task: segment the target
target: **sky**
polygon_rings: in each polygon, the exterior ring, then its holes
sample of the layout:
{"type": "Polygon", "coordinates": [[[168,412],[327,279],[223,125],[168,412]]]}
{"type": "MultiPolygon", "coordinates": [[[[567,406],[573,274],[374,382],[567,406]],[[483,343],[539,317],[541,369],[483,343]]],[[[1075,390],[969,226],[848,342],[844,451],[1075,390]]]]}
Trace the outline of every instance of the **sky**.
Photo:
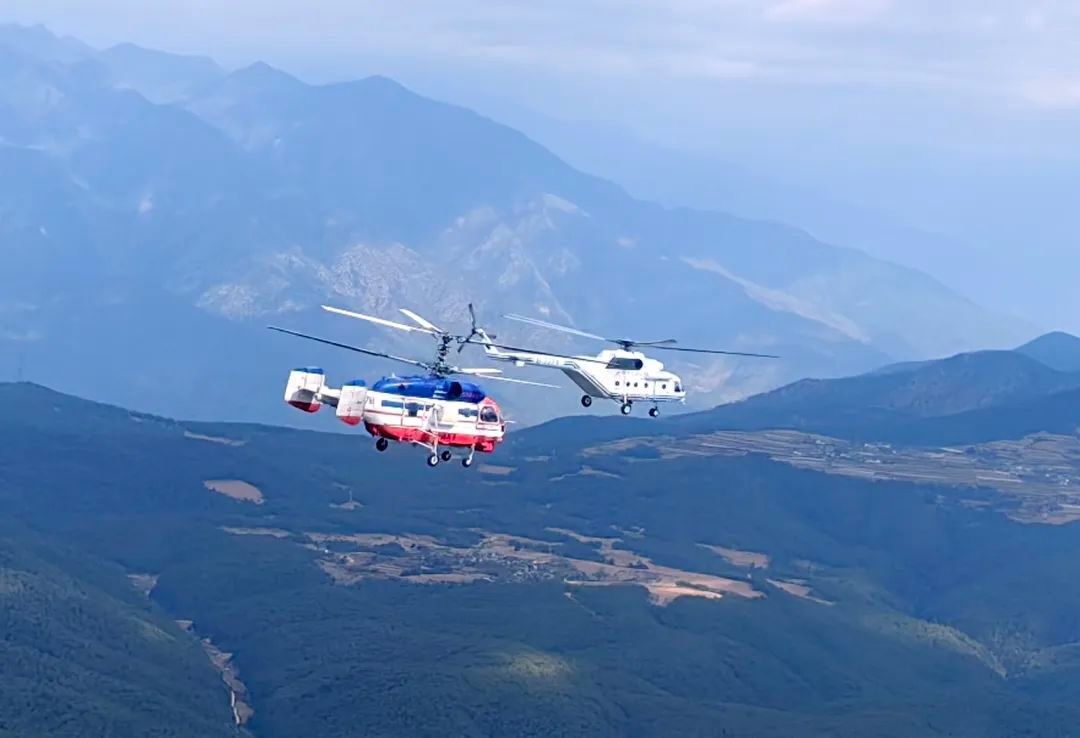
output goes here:
{"type": "MultiPolygon", "coordinates": [[[[424,94],[470,106],[521,128],[542,141],[560,140],[571,163],[597,146],[615,148],[607,159],[625,158],[637,144],[701,157],[800,190],[931,233],[966,248],[909,258],[922,269],[939,257],[944,263],[937,273],[977,298],[1044,324],[1062,326],[1070,310],[1078,316],[1068,326],[1080,330],[1080,301],[1063,265],[1080,269],[1080,218],[1067,195],[1080,185],[1075,159],[1080,158],[1080,3],[1073,0],[409,0],[262,0],[258,3],[210,0],[0,0],[0,21],[39,23],[102,47],[123,40],[173,51],[206,54],[235,67],[261,58],[317,82],[381,73],[393,77],[424,94]],[[580,123],[580,134],[556,136],[556,122],[580,123]],[[973,270],[967,268],[972,248],[982,254],[973,270]]],[[[895,241],[880,254],[904,262],[904,247],[895,241]]]]}
{"type": "Polygon", "coordinates": [[[676,86],[752,80],[758,85],[869,86],[963,97],[1015,109],[1056,110],[1080,108],[1080,57],[1073,51],[1080,24],[1080,4],[1067,0],[544,0],[349,0],[230,2],[201,0],[1,0],[0,14],[10,20],[36,22],[101,43],[136,38],[151,45],[220,56],[313,55],[329,66],[349,58],[383,58],[404,62],[497,65],[555,79],[572,76],[577,84],[606,84],[616,94],[635,84],[676,86]]]}
{"type": "Polygon", "coordinates": [[[127,40],[170,50],[209,54],[234,65],[265,58],[320,81],[382,71],[433,94],[468,98],[467,103],[512,103],[561,118],[618,122],[648,139],[694,147],[713,147],[719,133],[732,142],[802,126],[804,132],[779,150],[814,148],[818,127],[844,127],[850,144],[860,147],[917,145],[957,152],[994,145],[1019,156],[1055,156],[1045,130],[1074,125],[1080,112],[1080,56],[1074,51],[1080,28],[1080,4],[1070,0],[509,0],[262,0],[258,3],[193,0],[0,0],[0,18],[45,25],[101,45],[127,40]]]}

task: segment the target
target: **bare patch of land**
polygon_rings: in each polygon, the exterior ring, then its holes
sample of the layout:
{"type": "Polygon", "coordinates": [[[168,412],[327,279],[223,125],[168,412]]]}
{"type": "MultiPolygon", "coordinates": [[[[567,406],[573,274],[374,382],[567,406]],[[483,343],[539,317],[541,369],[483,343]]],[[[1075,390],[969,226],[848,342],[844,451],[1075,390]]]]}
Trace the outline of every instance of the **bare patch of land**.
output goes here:
{"type": "Polygon", "coordinates": [[[352,487],[339,483],[335,483],[334,486],[348,494],[348,500],[341,503],[330,503],[330,507],[334,509],[355,510],[363,508],[362,504],[354,499],[352,487]]]}
{"type": "Polygon", "coordinates": [[[246,536],[265,536],[277,538],[287,538],[290,534],[288,531],[274,528],[251,528],[229,527],[226,526],[221,529],[233,535],[246,536]]]}
{"type": "Polygon", "coordinates": [[[745,568],[768,568],[771,559],[765,554],[748,551],[744,551],[706,544],[697,544],[700,546],[717,554],[733,565],[745,568]]]}
{"type": "Polygon", "coordinates": [[[265,501],[261,490],[249,483],[241,480],[206,480],[203,485],[211,491],[239,501],[248,502],[260,505],[265,501]]]}
{"type": "Polygon", "coordinates": [[[184,431],[184,437],[193,440],[197,440],[236,447],[244,446],[247,442],[242,440],[231,439],[226,437],[214,436],[200,434],[189,431],[184,431]]]}
{"type": "Polygon", "coordinates": [[[582,467],[579,471],[560,475],[552,478],[548,481],[555,482],[562,481],[570,478],[581,477],[598,477],[616,479],[620,479],[619,475],[594,468],[586,465],[582,467]]]}
{"type": "Polygon", "coordinates": [[[158,580],[158,575],[148,574],[128,574],[128,577],[134,587],[143,595],[149,597],[156,585],[158,580]]]}
{"type": "Polygon", "coordinates": [[[793,596],[826,605],[833,605],[829,601],[812,596],[812,589],[802,580],[783,580],[767,579],[768,583],[793,596]]]}
{"type": "Polygon", "coordinates": [[[650,595],[650,601],[659,606],[666,606],[680,597],[698,597],[708,599],[720,599],[722,595],[712,591],[689,587],[681,585],[661,584],[657,585],[646,585],[650,595]]]}
{"type": "Polygon", "coordinates": [[[582,543],[591,544],[604,544],[616,539],[605,538],[592,536],[587,536],[571,530],[561,528],[549,527],[546,530],[572,539],[582,543]]]}
{"type": "MultiPolygon", "coordinates": [[[[255,712],[251,705],[247,687],[240,678],[238,669],[233,661],[233,654],[224,652],[217,647],[209,638],[201,637],[200,641],[204,651],[211,663],[219,673],[230,695],[230,702],[233,713],[235,725],[242,727],[253,717],[255,712]]],[[[198,636],[191,620],[176,620],[175,622],[186,632],[198,636]]]]}
{"type": "Polygon", "coordinates": [[[584,450],[586,458],[620,455],[633,449],[655,449],[655,458],[628,458],[639,464],[688,457],[762,455],[792,466],[825,473],[874,480],[930,484],[961,488],[993,490],[999,494],[997,502],[969,499],[962,502],[970,507],[993,507],[1021,522],[1059,524],[1080,520],[1080,435],[1036,434],[1019,440],[994,442],[958,448],[944,447],[929,448],[897,447],[883,443],[856,443],[820,435],[786,430],[754,432],[722,431],[677,439],[670,437],[648,437],[624,439],[584,450]]]}
{"type": "Polygon", "coordinates": [[[393,578],[417,584],[448,583],[466,583],[478,581],[525,581],[560,580],[573,586],[602,586],[635,585],[646,588],[655,603],[665,605],[682,595],[718,599],[726,595],[754,598],[765,596],[747,582],[660,565],[629,550],[615,548],[621,539],[589,537],[564,529],[553,529],[558,533],[578,541],[598,545],[599,561],[576,558],[560,551],[560,543],[489,531],[474,531],[483,538],[471,547],[450,546],[429,536],[378,534],[306,534],[326,554],[319,562],[320,567],[339,584],[350,584],[366,578],[393,578]],[[353,543],[359,550],[343,553],[329,553],[325,546],[331,543],[353,543]],[[396,543],[397,551],[371,550],[396,543]]]}

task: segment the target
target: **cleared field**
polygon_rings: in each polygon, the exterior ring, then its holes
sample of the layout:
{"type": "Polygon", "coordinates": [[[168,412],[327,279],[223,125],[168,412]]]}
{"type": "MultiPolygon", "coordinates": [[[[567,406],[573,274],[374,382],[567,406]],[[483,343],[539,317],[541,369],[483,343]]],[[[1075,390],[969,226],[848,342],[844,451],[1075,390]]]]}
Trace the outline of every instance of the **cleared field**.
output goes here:
{"type": "Polygon", "coordinates": [[[829,605],[834,603],[813,596],[811,588],[802,580],[782,580],[768,579],[767,582],[771,585],[793,596],[822,604],[829,605]]]}
{"type": "Polygon", "coordinates": [[[604,586],[635,585],[647,588],[654,603],[664,605],[684,595],[716,599],[729,595],[753,599],[765,596],[748,582],[659,565],[647,558],[615,546],[622,539],[591,537],[564,529],[552,530],[576,541],[597,546],[603,561],[584,560],[560,553],[560,543],[488,531],[472,531],[484,537],[472,547],[456,547],[444,544],[429,536],[378,534],[306,534],[316,547],[330,543],[351,543],[361,548],[371,548],[395,544],[400,547],[400,553],[361,551],[325,555],[318,565],[337,582],[346,585],[367,578],[392,578],[416,584],[447,583],[465,584],[480,581],[543,579],[559,579],[572,586],[604,586]]]}
{"type": "Polygon", "coordinates": [[[241,480],[204,480],[204,486],[211,491],[239,501],[263,505],[264,497],[260,489],[249,483],[241,480]]]}
{"type": "Polygon", "coordinates": [[[139,592],[145,596],[149,596],[157,584],[158,576],[151,574],[128,574],[128,577],[132,584],[139,592]]]}
{"type": "Polygon", "coordinates": [[[768,568],[770,561],[769,556],[761,553],[732,549],[714,545],[704,544],[698,544],[698,545],[717,554],[733,565],[745,568],[768,568]]]}
{"type": "Polygon", "coordinates": [[[289,536],[289,532],[281,529],[271,528],[251,528],[223,527],[222,530],[234,535],[259,536],[265,536],[277,538],[285,538],[289,536]]]}
{"type": "MultiPolygon", "coordinates": [[[[960,488],[991,490],[999,494],[999,503],[990,505],[1020,522],[1058,524],[1080,520],[1080,435],[1037,434],[1015,441],[1002,441],[960,448],[938,447],[931,448],[895,447],[888,444],[863,444],[797,431],[778,430],[757,432],[723,431],[683,438],[651,437],[624,439],[584,450],[586,458],[620,455],[637,448],[655,450],[655,458],[635,458],[634,463],[655,463],[686,457],[763,455],[775,461],[822,473],[876,480],[929,484],[960,488]]],[[[988,505],[985,501],[970,500],[970,506],[988,505]]]]}
{"type": "Polygon", "coordinates": [[[240,447],[245,445],[246,441],[232,439],[225,437],[205,435],[196,433],[189,431],[184,431],[184,437],[191,440],[196,440],[236,447],[240,447]]]}

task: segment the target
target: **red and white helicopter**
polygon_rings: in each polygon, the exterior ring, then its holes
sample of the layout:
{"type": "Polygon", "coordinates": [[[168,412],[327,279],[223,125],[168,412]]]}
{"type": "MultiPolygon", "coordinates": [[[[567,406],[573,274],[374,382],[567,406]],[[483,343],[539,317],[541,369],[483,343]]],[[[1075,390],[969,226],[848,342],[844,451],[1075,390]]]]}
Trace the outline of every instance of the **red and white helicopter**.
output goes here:
{"type": "Polygon", "coordinates": [[[376,449],[381,452],[388,448],[391,441],[421,446],[429,451],[427,462],[432,467],[451,459],[454,447],[468,452],[461,462],[464,467],[471,467],[475,452],[491,453],[505,436],[506,421],[498,404],[477,384],[451,379],[460,375],[541,387],[558,388],[553,385],[498,376],[502,371],[492,368],[461,368],[448,363],[451,346],[458,343],[458,353],[478,334],[473,315],[473,332],[465,337],[442,330],[410,310],[400,309],[415,325],[401,323],[329,306],[322,306],[326,311],[404,331],[424,333],[436,339],[436,357],[431,363],[367,349],[270,325],[273,330],[375,357],[385,358],[423,369],[425,374],[400,377],[387,375],[369,386],[362,380],[354,380],[337,389],[326,385],[324,370],[317,367],[297,368],[290,373],[284,397],[287,404],[309,413],[317,412],[323,404],[335,407],[337,417],[349,425],[362,425],[376,440],[376,449]]]}

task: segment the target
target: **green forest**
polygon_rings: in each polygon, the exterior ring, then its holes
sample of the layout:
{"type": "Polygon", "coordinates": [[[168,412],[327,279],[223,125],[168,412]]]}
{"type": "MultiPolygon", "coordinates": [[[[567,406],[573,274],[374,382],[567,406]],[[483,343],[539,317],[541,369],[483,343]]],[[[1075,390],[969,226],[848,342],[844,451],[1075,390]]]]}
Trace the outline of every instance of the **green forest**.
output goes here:
{"type": "MultiPolygon", "coordinates": [[[[10,410],[0,421],[0,649],[0,736],[123,735],[237,735],[227,690],[197,641],[174,622],[181,619],[233,657],[255,713],[243,730],[257,736],[885,736],[1079,736],[1080,586],[1074,575],[1080,540],[1075,526],[1024,525],[969,502],[994,493],[830,477],[751,456],[632,461],[618,457],[590,457],[594,474],[563,477],[582,468],[581,448],[569,442],[540,454],[525,441],[499,460],[511,473],[427,467],[404,447],[377,456],[363,437],[248,426],[185,424],[89,403],[28,385],[0,385],[0,398],[10,410]],[[667,566],[747,580],[766,597],[681,598],[661,608],[638,586],[573,587],[560,579],[417,585],[387,577],[344,586],[329,578],[304,533],[408,533],[468,547],[486,530],[561,544],[553,527],[592,536],[621,536],[619,545],[667,566]],[[256,506],[207,491],[207,479],[242,479],[261,489],[266,501],[256,506]],[[760,552],[771,558],[768,571],[742,570],[699,544],[760,552]],[[767,577],[803,577],[827,604],[785,595],[769,586],[767,577]],[[132,573],[158,577],[149,599],[132,586],[132,573]],[[279,535],[232,535],[225,528],[274,529],[279,535]]],[[[602,560],[596,545],[576,540],[570,550],[575,558],[602,560]]]]}

